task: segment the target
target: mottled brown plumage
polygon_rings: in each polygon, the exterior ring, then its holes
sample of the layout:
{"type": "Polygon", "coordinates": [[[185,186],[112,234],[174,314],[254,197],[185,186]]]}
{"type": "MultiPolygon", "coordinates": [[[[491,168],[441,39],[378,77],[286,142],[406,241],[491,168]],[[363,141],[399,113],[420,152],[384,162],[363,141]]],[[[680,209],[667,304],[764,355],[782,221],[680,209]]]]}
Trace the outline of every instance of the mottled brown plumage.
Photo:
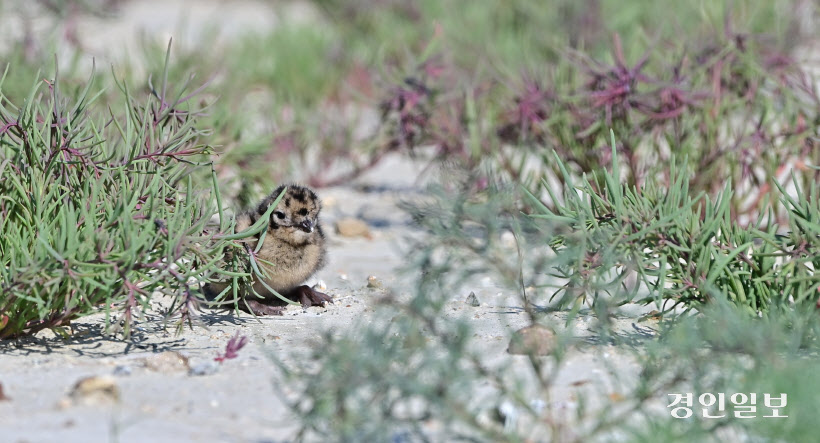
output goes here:
{"type": "MultiPolygon", "coordinates": [[[[316,305],[323,306],[327,302],[332,302],[331,297],[304,285],[299,286],[324,265],[326,254],[325,238],[318,217],[322,206],[315,193],[307,187],[295,185],[287,185],[287,191],[271,215],[268,228],[261,247],[257,253],[257,262],[266,277],[265,283],[280,294],[299,302],[305,307],[316,305]]],[[[264,301],[253,296],[251,291],[243,291],[246,304],[255,315],[281,315],[282,307],[267,303],[280,301],[261,282],[254,280],[253,290],[264,297],[264,301]]],[[[261,202],[254,210],[237,215],[235,231],[240,232],[251,226],[263,215],[285,187],[280,186],[261,202]]],[[[211,283],[204,286],[205,294],[212,296],[220,293],[229,284],[225,283],[211,283]]],[[[244,240],[251,250],[256,250],[260,235],[244,240]]]]}

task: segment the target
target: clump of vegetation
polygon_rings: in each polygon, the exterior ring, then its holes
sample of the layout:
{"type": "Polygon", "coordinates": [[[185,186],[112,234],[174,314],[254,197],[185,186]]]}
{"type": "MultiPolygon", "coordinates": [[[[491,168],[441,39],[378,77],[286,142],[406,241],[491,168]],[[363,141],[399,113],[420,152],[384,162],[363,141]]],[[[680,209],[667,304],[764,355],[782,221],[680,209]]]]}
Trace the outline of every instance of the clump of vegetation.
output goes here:
{"type": "MultiPolygon", "coordinates": [[[[816,185],[804,192],[795,179],[795,197],[791,196],[779,186],[783,206],[787,208],[788,226],[778,226],[771,214],[761,213],[755,223],[743,227],[732,217],[730,205],[733,189],[730,181],[714,199],[702,194],[691,196],[688,172],[680,170],[674,160],[670,164],[671,185],[667,188],[655,182],[648,182],[640,188],[620,184],[618,162],[613,160],[612,171],[603,173],[604,189],[598,189],[584,176],[577,187],[562,161],[556,156],[556,163],[563,172],[566,185],[561,194],[556,194],[546,182],[543,187],[556,209],[551,209],[529,194],[536,211],[530,216],[543,222],[535,225],[551,239],[549,243],[560,263],[551,274],[565,304],[573,304],[575,297],[597,299],[599,292],[622,291],[621,286],[630,276],[637,279],[621,302],[632,302],[637,293],[647,289],[643,303],[663,302],[668,312],[680,307],[700,309],[718,293],[754,315],[766,313],[773,307],[789,307],[793,304],[814,306],[819,297],[820,277],[816,273],[820,248],[820,211],[816,185]]],[[[612,159],[618,159],[614,137],[612,143],[612,159]]]]}
{"type": "Polygon", "coordinates": [[[254,271],[236,253],[228,264],[219,263],[225,248],[242,248],[234,242],[265,228],[265,219],[244,233],[233,233],[233,224],[224,213],[215,178],[208,190],[193,186],[192,174],[203,169],[212,171],[208,156],[212,148],[204,141],[208,133],[197,123],[202,111],[190,102],[199,91],[188,92],[188,84],[176,88],[167,81],[167,71],[156,87],[149,78],[148,96],[137,100],[126,84],[120,84],[124,107],[103,113],[94,104],[102,91],[94,91],[94,76],[81,88],[65,91],[58,78],[36,81],[23,103],[14,104],[0,92],[0,230],[4,233],[0,246],[0,338],[16,337],[46,329],[58,329],[85,315],[105,310],[106,320],[117,311],[127,336],[134,320],[150,307],[150,301],[163,294],[170,297],[165,317],[178,316],[178,326],[191,321],[202,298],[197,286],[215,273],[232,277],[233,289],[214,302],[239,306],[238,289],[254,271]],[[219,229],[205,227],[216,213],[220,218],[219,229]]]}
{"type": "Polygon", "coordinates": [[[191,285],[201,271],[192,266],[195,261],[213,262],[212,255],[196,239],[214,212],[205,195],[193,191],[189,175],[208,146],[201,138],[205,132],[196,126],[197,110],[188,106],[184,88],[173,90],[165,79],[141,102],[123,86],[125,108],[105,115],[92,109],[99,92],[93,92],[93,77],[82,89],[63,91],[59,78],[35,82],[23,103],[14,104],[4,96],[0,97],[1,138],[0,223],[4,235],[0,247],[0,314],[0,338],[13,337],[69,324],[72,319],[103,309],[108,313],[119,310],[128,329],[134,316],[147,307],[154,291],[170,295],[175,299],[168,312],[189,320],[197,301],[191,285]]]}

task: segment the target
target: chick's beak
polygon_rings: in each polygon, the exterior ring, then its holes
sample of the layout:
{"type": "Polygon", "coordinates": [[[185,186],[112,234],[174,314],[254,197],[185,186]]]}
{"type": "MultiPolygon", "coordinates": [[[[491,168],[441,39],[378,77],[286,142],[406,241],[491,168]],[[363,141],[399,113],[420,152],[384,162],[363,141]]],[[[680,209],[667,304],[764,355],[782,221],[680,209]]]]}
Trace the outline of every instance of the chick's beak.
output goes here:
{"type": "Polygon", "coordinates": [[[312,233],[314,228],[314,225],[312,221],[308,219],[304,219],[299,225],[299,226],[304,232],[308,233],[312,233]]]}

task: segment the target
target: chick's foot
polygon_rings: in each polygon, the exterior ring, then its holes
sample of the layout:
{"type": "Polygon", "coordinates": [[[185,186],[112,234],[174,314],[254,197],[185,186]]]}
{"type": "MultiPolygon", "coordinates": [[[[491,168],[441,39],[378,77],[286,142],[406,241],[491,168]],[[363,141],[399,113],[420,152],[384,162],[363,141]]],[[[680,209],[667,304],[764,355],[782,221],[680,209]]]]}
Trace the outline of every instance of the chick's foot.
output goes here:
{"type": "Polygon", "coordinates": [[[274,315],[281,316],[283,315],[284,307],[282,306],[273,306],[265,304],[255,300],[245,300],[245,303],[240,303],[240,307],[242,310],[257,316],[263,316],[274,315]]]}
{"type": "Polygon", "coordinates": [[[302,285],[292,290],[289,295],[292,300],[300,302],[304,308],[315,306],[325,307],[325,302],[333,303],[332,297],[324,293],[317,291],[306,285],[302,285]]]}

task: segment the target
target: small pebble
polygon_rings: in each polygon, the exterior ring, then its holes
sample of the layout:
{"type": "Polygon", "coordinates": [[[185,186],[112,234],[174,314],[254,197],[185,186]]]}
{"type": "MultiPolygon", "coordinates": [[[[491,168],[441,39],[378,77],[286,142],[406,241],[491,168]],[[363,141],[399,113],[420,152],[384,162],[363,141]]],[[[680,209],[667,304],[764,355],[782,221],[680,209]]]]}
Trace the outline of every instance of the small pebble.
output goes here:
{"type": "Polygon", "coordinates": [[[498,416],[501,420],[503,422],[505,431],[510,432],[515,429],[516,422],[518,418],[518,412],[516,408],[510,401],[504,400],[497,408],[497,412],[498,416]]]}
{"type": "Polygon", "coordinates": [[[325,196],[322,200],[322,205],[326,208],[330,208],[336,205],[338,200],[334,197],[330,196],[325,196]]]}
{"type": "Polygon", "coordinates": [[[336,232],[340,235],[346,237],[362,237],[371,238],[369,227],[365,222],[359,219],[350,217],[348,218],[343,218],[335,222],[336,232]]]}
{"type": "Polygon", "coordinates": [[[157,372],[161,372],[165,373],[187,371],[189,371],[188,358],[177,352],[171,351],[165,351],[151,356],[145,359],[145,367],[157,372]]]}
{"type": "Polygon", "coordinates": [[[130,366],[124,365],[118,365],[114,368],[113,373],[113,375],[118,376],[128,376],[132,374],[132,369],[130,366]]]}
{"type": "Polygon", "coordinates": [[[546,403],[544,400],[538,399],[534,399],[530,401],[530,406],[536,414],[540,414],[543,412],[546,407],[546,403]]]}
{"type": "Polygon", "coordinates": [[[57,403],[56,407],[59,409],[66,409],[72,406],[73,402],[67,397],[62,397],[57,403]]]}
{"type": "Polygon", "coordinates": [[[77,381],[73,387],[69,395],[69,404],[97,405],[115,403],[119,401],[120,397],[120,392],[115,379],[109,376],[93,376],[83,378],[77,381]]]}
{"type": "Polygon", "coordinates": [[[409,443],[413,442],[413,435],[406,431],[396,431],[392,436],[389,441],[392,443],[409,443]]]}
{"type": "Polygon", "coordinates": [[[372,275],[367,278],[367,288],[374,289],[383,289],[383,283],[375,276],[372,275]]]}
{"type": "Polygon", "coordinates": [[[217,372],[219,368],[219,366],[216,362],[212,361],[208,361],[206,362],[200,363],[191,367],[189,371],[189,375],[196,376],[200,376],[211,375],[217,372]]]}
{"type": "Polygon", "coordinates": [[[555,349],[556,343],[555,333],[550,328],[539,325],[533,325],[516,331],[510,341],[507,351],[509,354],[524,355],[532,355],[541,356],[548,355],[555,349]]]}
{"type": "Polygon", "coordinates": [[[503,246],[507,248],[512,248],[516,247],[516,238],[512,231],[507,230],[502,233],[500,237],[500,241],[503,246]]]}
{"type": "Polygon", "coordinates": [[[469,295],[467,297],[465,301],[465,303],[471,306],[476,307],[480,306],[480,302],[475,294],[472,290],[469,295]]]}

